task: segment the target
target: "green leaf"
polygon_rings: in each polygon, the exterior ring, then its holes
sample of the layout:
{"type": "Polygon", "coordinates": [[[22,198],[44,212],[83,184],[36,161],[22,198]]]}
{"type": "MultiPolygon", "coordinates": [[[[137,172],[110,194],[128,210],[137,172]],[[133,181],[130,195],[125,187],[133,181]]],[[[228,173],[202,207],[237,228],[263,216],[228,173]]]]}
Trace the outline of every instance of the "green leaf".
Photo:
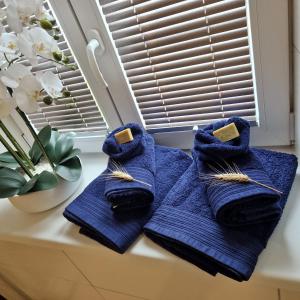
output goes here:
{"type": "Polygon", "coordinates": [[[82,169],[81,163],[79,158],[76,156],[72,158],[59,165],[56,166],[56,172],[59,176],[68,181],[75,181],[79,179],[81,175],[82,169]]]}
{"type": "MultiPolygon", "coordinates": [[[[38,134],[38,136],[43,146],[46,147],[51,137],[51,129],[50,125],[48,125],[43,128],[42,128],[38,134]]],[[[36,141],[35,141],[30,151],[29,152],[30,157],[34,164],[37,164],[39,161],[42,155],[42,153],[36,141]]]]}
{"type": "Polygon", "coordinates": [[[58,139],[56,145],[55,144],[55,149],[56,163],[60,163],[65,157],[69,155],[72,150],[74,145],[74,141],[72,137],[68,135],[61,135],[58,139]]]}
{"type": "Polygon", "coordinates": [[[19,190],[18,194],[21,195],[28,193],[31,189],[32,190],[36,183],[39,177],[39,175],[38,174],[33,177],[19,190]]]}
{"type": "Polygon", "coordinates": [[[0,169],[0,197],[3,198],[10,197],[16,195],[20,189],[21,188],[26,184],[26,181],[24,177],[16,171],[5,167],[0,169]]]}
{"type": "Polygon", "coordinates": [[[7,151],[8,152],[1,153],[0,156],[0,161],[10,163],[16,162],[16,161],[12,155],[7,151]]]}
{"type": "Polygon", "coordinates": [[[5,152],[1,154],[0,155],[0,167],[6,167],[12,169],[14,169],[18,167],[19,165],[17,161],[14,158],[9,152],[5,152]]]}
{"type": "Polygon", "coordinates": [[[54,188],[58,183],[58,179],[54,174],[47,171],[43,171],[43,172],[39,174],[37,179],[32,189],[31,188],[32,193],[33,191],[37,191],[48,190],[54,188]]]}
{"type": "Polygon", "coordinates": [[[78,156],[81,152],[81,150],[77,148],[73,149],[72,149],[70,153],[61,160],[60,163],[61,164],[76,156],[78,156]]]}
{"type": "Polygon", "coordinates": [[[45,148],[46,153],[48,154],[49,158],[52,162],[54,162],[56,161],[55,150],[55,146],[57,141],[59,137],[59,133],[55,130],[52,129],[51,133],[51,137],[46,147],[45,148]]]}
{"type": "Polygon", "coordinates": [[[13,163],[14,162],[10,163],[0,161],[0,167],[6,167],[12,169],[16,169],[19,165],[17,162],[13,163]]]}

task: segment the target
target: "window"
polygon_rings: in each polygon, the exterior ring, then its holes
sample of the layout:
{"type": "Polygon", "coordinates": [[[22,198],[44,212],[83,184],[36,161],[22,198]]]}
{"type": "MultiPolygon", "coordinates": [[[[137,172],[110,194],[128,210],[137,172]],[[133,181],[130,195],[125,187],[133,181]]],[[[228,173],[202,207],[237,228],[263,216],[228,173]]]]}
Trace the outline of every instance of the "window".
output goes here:
{"type": "Polygon", "coordinates": [[[287,4],[285,1],[260,0],[150,0],[89,0],[85,1],[71,0],[67,3],[57,0],[49,0],[78,59],[107,121],[113,127],[126,122],[135,121],[145,126],[161,144],[190,148],[193,138],[193,125],[203,125],[219,119],[237,115],[247,118],[253,125],[253,140],[256,145],[290,144],[289,118],[290,114],[289,101],[288,38],[287,4]],[[95,52],[90,54],[93,39],[98,41],[98,46],[94,48],[95,52]]]}
{"type": "Polygon", "coordinates": [[[252,121],[256,121],[256,115],[247,25],[245,1],[192,0],[188,1],[139,1],[120,6],[120,2],[111,2],[100,0],[100,4],[129,82],[143,117],[147,129],[159,129],[206,124],[215,120],[239,114],[252,121]]]}

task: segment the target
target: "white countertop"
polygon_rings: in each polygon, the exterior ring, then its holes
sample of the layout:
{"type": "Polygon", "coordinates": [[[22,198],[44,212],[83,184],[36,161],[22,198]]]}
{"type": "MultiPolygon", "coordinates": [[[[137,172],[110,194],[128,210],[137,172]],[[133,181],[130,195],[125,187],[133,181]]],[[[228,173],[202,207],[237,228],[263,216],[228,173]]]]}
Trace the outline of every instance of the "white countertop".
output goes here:
{"type": "MultiPolygon", "coordinates": [[[[0,204],[0,241],[10,241],[29,244],[66,249],[70,247],[95,248],[99,251],[103,251],[104,247],[98,243],[78,233],[79,228],[65,219],[62,215],[64,208],[83,190],[85,186],[105,169],[107,159],[102,153],[96,154],[88,154],[82,155],[83,171],[83,180],[81,185],[76,193],[69,200],[55,208],[43,213],[33,214],[28,214],[20,211],[13,207],[11,203],[6,199],[1,199],[0,204]]],[[[254,273],[254,280],[261,280],[273,282],[277,285],[284,284],[290,286],[300,286],[300,200],[300,170],[298,169],[296,178],[292,189],[283,215],[275,231],[270,239],[267,247],[260,256],[259,261],[254,273]]],[[[144,256],[155,259],[174,260],[174,256],[163,250],[148,239],[142,235],[135,244],[127,251],[125,255],[133,255],[144,256]]],[[[290,152],[290,150],[285,149],[286,152],[290,152]]]]}

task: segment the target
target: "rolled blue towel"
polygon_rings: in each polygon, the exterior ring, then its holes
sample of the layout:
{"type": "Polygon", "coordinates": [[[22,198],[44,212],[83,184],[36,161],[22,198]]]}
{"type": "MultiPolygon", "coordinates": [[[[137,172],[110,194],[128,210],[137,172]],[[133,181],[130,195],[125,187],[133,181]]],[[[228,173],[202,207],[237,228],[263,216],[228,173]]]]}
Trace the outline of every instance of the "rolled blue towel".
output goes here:
{"type": "Polygon", "coordinates": [[[64,215],[67,219],[81,227],[80,232],[94,239],[119,253],[123,253],[137,238],[141,232],[144,225],[150,218],[168,192],[175,184],[191,163],[191,159],[187,154],[180,150],[161,146],[155,146],[155,163],[156,167],[155,186],[155,197],[151,205],[142,209],[134,210],[129,210],[116,213],[111,210],[110,204],[105,197],[105,182],[102,174],[89,184],[83,192],[70,204],[65,208],[64,215]]]}
{"type": "Polygon", "coordinates": [[[155,163],[154,141],[151,135],[145,132],[138,124],[130,123],[111,132],[106,139],[103,145],[103,150],[110,158],[108,164],[108,169],[111,170],[107,175],[104,194],[107,200],[111,202],[113,211],[117,211],[129,209],[130,210],[150,205],[154,198],[155,188],[155,182],[154,178],[156,170],[155,163]],[[131,129],[133,140],[119,145],[114,135],[118,132],[122,131],[127,128],[131,129]],[[124,171],[134,178],[134,181],[126,181],[121,179],[110,177],[110,173],[116,170],[122,170],[124,171]]]}
{"type": "MultiPolygon", "coordinates": [[[[144,227],[146,235],[161,246],[213,275],[219,273],[239,281],[248,280],[254,269],[259,255],[266,246],[269,238],[278,222],[280,217],[271,221],[239,227],[230,227],[222,225],[217,221],[209,204],[206,189],[206,184],[200,181],[198,173],[199,154],[196,149],[193,154],[194,162],[182,176],[166,197],[151,219],[144,227]]],[[[278,203],[282,212],[284,207],[295,176],[297,165],[297,158],[293,155],[260,149],[250,149],[261,162],[275,187],[283,192],[278,203]]]]}
{"type": "Polygon", "coordinates": [[[195,138],[194,148],[197,159],[197,167],[200,178],[207,182],[207,191],[208,201],[215,217],[222,224],[229,226],[239,226],[253,224],[261,222],[270,221],[279,217],[281,213],[281,208],[279,204],[280,193],[274,186],[268,174],[264,169],[259,159],[256,155],[249,147],[249,138],[250,128],[249,124],[246,120],[236,117],[226,120],[222,120],[197,131],[195,138]],[[226,142],[221,141],[213,135],[213,131],[232,123],[235,124],[239,132],[239,137],[226,142]],[[252,180],[248,183],[243,183],[236,181],[226,181],[214,178],[214,175],[226,174],[229,173],[235,176],[238,172],[248,176],[252,180]]]}

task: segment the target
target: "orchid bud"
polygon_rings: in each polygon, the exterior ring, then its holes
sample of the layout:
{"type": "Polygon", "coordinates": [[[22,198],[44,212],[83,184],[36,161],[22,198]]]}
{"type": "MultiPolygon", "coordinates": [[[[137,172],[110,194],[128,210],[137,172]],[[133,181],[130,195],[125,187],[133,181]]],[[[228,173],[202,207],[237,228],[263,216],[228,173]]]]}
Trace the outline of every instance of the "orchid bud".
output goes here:
{"type": "Polygon", "coordinates": [[[62,61],[63,63],[68,64],[70,61],[69,57],[64,57],[62,61]]]}
{"type": "Polygon", "coordinates": [[[53,99],[49,96],[46,96],[43,98],[43,102],[47,105],[51,105],[53,103],[53,99]]]}
{"type": "Polygon", "coordinates": [[[70,97],[71,95],[70,91],[64,90],[66,91],[62,91],[64,92],[62,93],[64,97],[70,97]]]}
{"type": "Polygon", "coordinates": [[[62,59],[62,53],[60,52],[53,52],[52,54],[54,59],[57,61],[61,61],[62,59]]]}
{"type": "Polygon", "coordinates": [[[78,66],[77,68],[77,65],[74,64],[70,66],[71,70],[74,70],[72,71],[77,70],[78,66]]]}
{"type": "Polygon", "coordinates": [[[40,19],[40,25],[43,29],[48,30],[52,30],[53,26],[52,26],[51,22],[46,19],[42,19],[41,21],[40,19]]]}

